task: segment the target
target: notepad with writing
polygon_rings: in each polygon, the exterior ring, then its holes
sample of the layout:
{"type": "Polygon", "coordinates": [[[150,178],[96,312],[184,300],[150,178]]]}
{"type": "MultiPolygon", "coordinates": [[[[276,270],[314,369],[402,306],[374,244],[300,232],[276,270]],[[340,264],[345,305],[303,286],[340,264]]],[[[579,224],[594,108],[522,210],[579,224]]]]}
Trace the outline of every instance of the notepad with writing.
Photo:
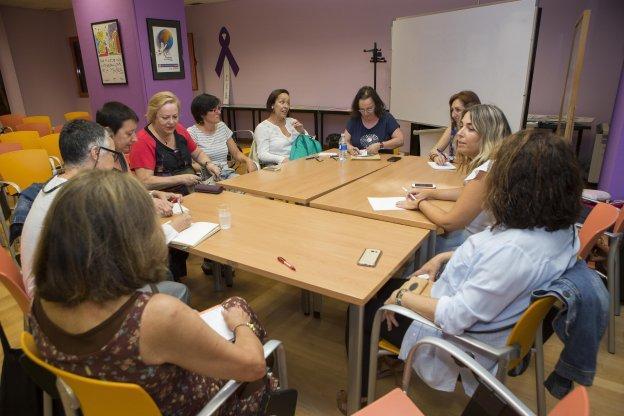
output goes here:
{"type": "Polygon", "coordinates": [[[191,211],[186,207],[178,203],[176,203],[173,205],[172,212],[174,215],[177,215],[191,211]]]}
{"type": "Polygon", "coordinates": [[[193,222],[190,227],[178,233],[178,235],[171,240],[171,244],[187,247],[193,247],[220,230],[219,224],[207,222],[193,222]]]}
{"type": "Polygon", "coordinates": [[[439,165],[436,163],[431,161],[427,163],[434,169],[437,170],[455,170],[456,168],[454,165],[449,162],[445,162],[445,164],[443,165],[439,165]]]}
{"type": "Polygon", "coordinates": [[[396,203],[400,201],[405,201],[405,197],[403,196],[401,197],[368,197],[369,204],[374,211],[402,210],[404,209],[396,206],[396,203]]]}
{"type": "Polygon", "coordinates": [[[224,338],[230,341],[234,339],[234,334],[228,327],[223,317],[222,313],[224,309],[221,305],[217,305],[204,311],[200,314],[201,318],[216,332],[224,338]]]}

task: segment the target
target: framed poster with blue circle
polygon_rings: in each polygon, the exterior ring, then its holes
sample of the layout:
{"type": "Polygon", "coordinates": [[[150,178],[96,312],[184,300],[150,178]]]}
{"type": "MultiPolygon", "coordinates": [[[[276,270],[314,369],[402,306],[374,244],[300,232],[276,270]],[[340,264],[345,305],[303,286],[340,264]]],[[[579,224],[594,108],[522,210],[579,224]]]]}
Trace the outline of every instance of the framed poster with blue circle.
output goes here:
{"type": "Polygon", "coordinates": [[[180,22],[175,20],[152,19],[148,18],[147,22],[148,36],[153,76],[154,80],[179,79],[185,79],[182,46],[183,37],[181,37],[180,22]]]}

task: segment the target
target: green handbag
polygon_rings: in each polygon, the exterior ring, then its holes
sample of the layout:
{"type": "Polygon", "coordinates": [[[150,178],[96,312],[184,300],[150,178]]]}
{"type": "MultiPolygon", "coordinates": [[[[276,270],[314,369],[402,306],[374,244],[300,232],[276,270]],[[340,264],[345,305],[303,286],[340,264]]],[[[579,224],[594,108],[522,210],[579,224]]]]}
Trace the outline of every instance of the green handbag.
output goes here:
{"type": "Polygon", "coordinates": [[[299,134],[292,144],[289,160],[294,160],[321,152],[322,148],[320,143],[312,137],[308,135],[304,134],[299,134]]]}

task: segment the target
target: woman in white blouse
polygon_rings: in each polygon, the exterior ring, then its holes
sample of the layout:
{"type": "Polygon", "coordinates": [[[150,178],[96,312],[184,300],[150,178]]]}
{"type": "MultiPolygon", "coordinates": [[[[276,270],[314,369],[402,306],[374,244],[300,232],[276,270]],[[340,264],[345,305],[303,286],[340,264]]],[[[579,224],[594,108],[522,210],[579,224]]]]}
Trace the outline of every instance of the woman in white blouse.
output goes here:
{"type": "MultiPolygon", "coordinates": [[[[512,328],[529,304],[532,291],[548,285],[575,264],[579,243],[573,226],[581,210],[580,200],[582,185],[579,168],[575,157],[569,146],[563,139],[543,130],[525,130],[515,134],[504,141],[496,153],[492,167],[485,181],[486,190],[484,207],[493,217],[493,226],[470,237],[453,253],[442,253],[431,259],[406,283],[386,298],[394,283],[389,284],[366,306],[367,316],[375,311],[380,303],[401,305],[414,311],[436,324],[437,328],[388,313],[384,316],[386,323],[382,325],[382,338],[401,346],[400,358],[404,359],[412,346],[425,336],[442,336],[443,332],[451,335],[466,333],[493,346],[503,346],[512,328]],[[427,273],[433,282],[430,294],[417,294],[413,288],[413,283],[424,281],[417,276],[427,273]]],[[[419,350],[414,366],[420,377],[432,387],[444,391],[454,391],[459,373],[467,394],[471,395],[477,384],[469,372],[459,368],[449,356],[432,348],[419,350]]],[[[495,361],[477,354],[475,358],[490,371],[495,371],[495,361]]]]}
{"type": "Polygon", "coordinates": [[[254,133],[257,149],[257,153],[260,163],[265,164],[278,164],[288,162],[290,154],[292,143],[297,136],[302,133],[306,134],[304,127],[298,120],[288,117],[290,106],[290,96],[288,91],[284,89],[277,89],[272,91],[267,100],[266,107],[271,113],[267,119],[257,125],[254,133]]]}
{"type": "Polygon", "coordinates": [[[490,166],[492,152],[501,141],[511,133],[509,125],[503,112],[497,106],[480,104],[464,110],[461,118],[460,129],[456,134],[459,168],[471,173],[465,178],[464,187],[448,189],[413,189],[411,193],[415,200],[408,196],[405,201],[398,202],[397,206],[407,209],[419,210],[430,220],[445,230],[445,234],[438,238],[436,244],[436,253],[452,250],[462,244],[468,236],[483,231],[492,221],[482,210],[482,202],[485,197],[485,178],[490,166]],[[431,203],[435,199],[440,200],[457,201],[450,211],[446,211],[431,203]]]}

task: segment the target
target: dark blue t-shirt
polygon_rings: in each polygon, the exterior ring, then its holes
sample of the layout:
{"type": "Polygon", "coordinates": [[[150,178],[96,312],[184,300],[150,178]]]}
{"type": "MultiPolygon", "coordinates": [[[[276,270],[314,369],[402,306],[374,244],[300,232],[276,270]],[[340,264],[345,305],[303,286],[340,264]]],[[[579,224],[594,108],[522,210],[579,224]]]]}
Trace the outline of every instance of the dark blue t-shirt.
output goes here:
{"type": "Polygon", "coordinates": [[[364,126],[360,117],[352,118],[349,119],[346,129],[351,136],[351,145],[360,149],[365,149],[372,144],[377,142],[386,141],[390,139],[393,132],[400,127],[398,122],[396,120],[390,113],[386,111],[382,115],[376,125],[369,129],[364,126]]]}

